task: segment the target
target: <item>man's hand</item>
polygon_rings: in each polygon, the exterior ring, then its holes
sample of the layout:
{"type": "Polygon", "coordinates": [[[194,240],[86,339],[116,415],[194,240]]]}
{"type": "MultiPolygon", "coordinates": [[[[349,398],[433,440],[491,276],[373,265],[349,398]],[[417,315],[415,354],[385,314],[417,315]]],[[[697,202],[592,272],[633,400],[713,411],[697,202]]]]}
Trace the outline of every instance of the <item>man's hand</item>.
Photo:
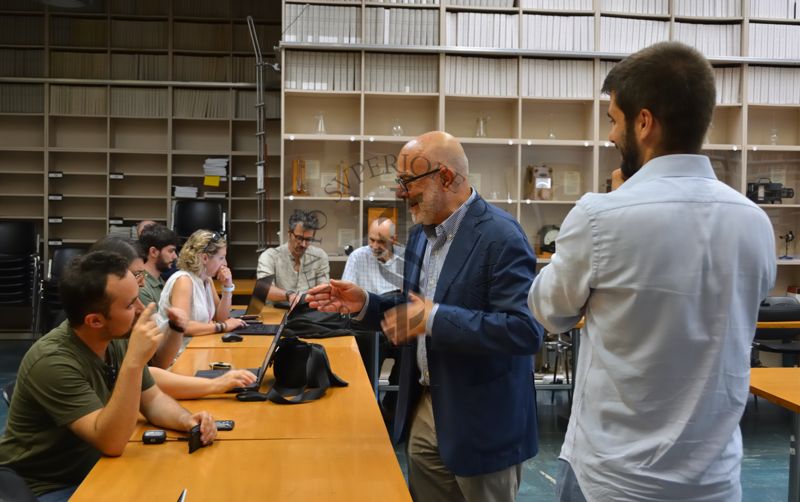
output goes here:
{"type": "Polygon", "coordinates": [[[325,312],[335,312],[343,314],[355,314],[361,311],[366,303],[367,295],[365,291],[355,284],[347,281],[331,280],[329,284],[322,284],[308,290],[306,294],[305,298],[310,307],[325,312]]]}
{"type": "Polygon", "coordinates": [[[152,317],[156,309],[155,303],[150,303],[141,314],[132,329],[130,337],[129,344],[125,359],[139,367],[143,367],[153,356],[160,345],[163,334],[159,329],[152,317]]]}
{"type": "Polygon", "coordinates": [[[231,287],[233,284],[232,278],[232,274],[230,268],[224,265],[219,268],[216,279],[226,287],[231,287]]]}
{"type": "Polygon", "coordinates": [[[170,323],[180,328],[185,331],[190,321],[189,317],[186,312],[182,309],[177,307],[170,307],[167,311],[168,318],[170,323]]]}
{"type": "Polygon", "coordinates": [[[234,369],[226,372],[212,381],[218,386],[218,393],[223,393],[234,388],[246,387],[254,383],[257,379],[256,375],[250,371],[245,369],[234,369]]]}
{"type": "Polygon", "coordinates": [[[387,337],[393,344],[398,345],[406,344],[418,336],[424,335],[426,326],[433,304],[431,300],[409,293],[409,303],[401,304],[385,312],[384,318],[381,322],[382,328],[387,337]]]}
{"type": "Polygon", "coordinates": [[[200,424],[201,440],[204,445],[211,444],[216,437],[217,433],[216,424],[211,414],[205,411],[201,411],[190,416],[187,422],[185,430],[190,431],[195,425],[200,424]]]}
{"type": "Polygon", "coordinates": [[[615,190],[618,188],[626,181],[622,172],[621,168],[618,168],[611,172],[611,191],[615,190]]]}

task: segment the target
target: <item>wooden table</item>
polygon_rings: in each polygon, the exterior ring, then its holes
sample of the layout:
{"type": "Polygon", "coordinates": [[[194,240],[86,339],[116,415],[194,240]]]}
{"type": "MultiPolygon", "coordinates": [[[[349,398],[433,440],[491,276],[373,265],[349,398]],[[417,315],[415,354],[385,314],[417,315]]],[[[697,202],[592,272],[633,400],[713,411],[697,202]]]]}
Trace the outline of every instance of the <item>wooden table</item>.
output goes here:
{"type": "MultiPolygon", "coordinates": [[[[331,389],[319,400],[299,405],[278,405],[268,402],[238,402],[233,394],[216,395],[202,399],[181,401],[182,405],[192,411],[207,410],[217,419],[235,420],[235,430],[219,432],[214,444],[189,455],[186,442],[173,440],[161,445],[144,445],[141,441],[142,431],[152,428],[141,419],[123,455],[116,458],[102,457],[70,500],[76,501],[115,500],[121,501],[174,500],[185,487],[189,501],[266,499],[273,500],[322,500],[329,501],[374,500],[410,502],[410,496],[381,416],[355,341],[351,336],[317,340],[325,346],[333,371],[349,383],[348,387],[331,389]]],[[[195,337],[172,368],[176,373],[193,374],[198,369],[207,369],[210,361],[227,361],[238,367],[259,367],[272,336],[249,336],[240,344],[223,343],[218,336],[195,337]]],[[[271,384],[273,375],[270,369],[264,386],[271,384]]],[[[185,434],[167,431],[171,439],[185,434]]]]}
{"type": "MultiPolygon", "coordinates": [[[[182,401],[182,405],[191,411],[208,411],[217,419],[233,419],[236,423],[234,431],[220,432],[219,438],[241,440],[307,438],[330,438],[359,440],[366,439],[383,439],[390,448],[388,435],[357,347],[352,336],[319,340],[326,348],[333,372],[349,383],[348,387],[329,389],[325,396],[317,401],[300,405],[280,405],[269,402],[240,402],[231,394],[214,395],[203,399],[182,401]]],[[[225,348],[187,348],[172,368],[175,373],[193,375],[197,369],[209,369],[209,362],[222,361],[228,362],[237,368],[255,368],[260,366],[267,348],[225,348]]],[[[140,441],[144,430],[157,428],[148,424],[142,419],[131,436],[131,441],[140,441]]],[[[272,371],[270,368],[261,390],[265,392],[273,382],[272,371]]],[[[272,337],[259,336],[265,343],[272,337]]],[[[198,337],[199,340],[219,337],[198,337]]]]}
{"type": "MultiPolygon", "coordinates": [[[[186,349],[209,349],[213,348],[224,349],[250,348],[265,349],[270,345],[273,337],[272,335],[243,335],[243,340],[240,342],[223,342],[221,333],[213,335],[201,336],[191,338],[187,344],[186,349]]],[[[355,344],[353,337],[333,337],[335,338],[315,339],[304,339],[305,341],[323,344],[328,351],[333,348],[348,348],[355,344]]]]}
{"type": "Polygon", "coordinates": [[[800,500],[800,473],[798,469],[797,446],[797,439],[800,435],[800,368],[751,368],[750,390],[753,394],[793,411],[792,432],[790,437],[789,460],[789,486],[788,501],[793,502],[800,500]]]}
{"type": "Polygon", "coordinates": [[[174,501],[185,487],[188,501],[234,501],[257,500],[290,501],[364,501],[410,502],[410,496],[393,450],[385,442],[366,438],[360,439],[322,439],[263,440],[259,441],[219,441],[190,455],[185,442],[169,442],[159,445],[129,444],[122,457],[101,459],[70,500],[94,502],[101,500],[128,501],[174,501]]]}

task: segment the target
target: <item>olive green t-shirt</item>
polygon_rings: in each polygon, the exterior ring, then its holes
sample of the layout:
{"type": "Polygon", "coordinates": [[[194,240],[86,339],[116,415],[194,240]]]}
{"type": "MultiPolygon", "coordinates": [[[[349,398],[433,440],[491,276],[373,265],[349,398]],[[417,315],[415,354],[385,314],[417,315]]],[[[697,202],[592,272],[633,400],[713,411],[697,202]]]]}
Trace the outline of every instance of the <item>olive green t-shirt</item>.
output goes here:
{"type": "MultiPolygon", "coordinates": [[[[65,321],[34,344],[21,361],[9,413],[6,431],[0,440],[0,465],[7,465],[21,475],[36,496],[69,486],[79,485],[102,455],[98,450],[71,432],[68,425],[78,419],[104,407],[111,395],[106,367],[119,368],[125,355],[123,340],[111,340],[107,350],[109,361],[108,365],[86,346],[65,321]]],[[[146,366],[142,376],[142,391],[155,384],[146,366]]]]}
{"type": "Polygon", "coordinates": [[[145,307],[151,302],[157,305],[159,304],[160,297],[164,287],[165,283],[160,277],[154,277],[149,274],[149,272],[145,272],[145,285],[139,289],[139,299],[145,307]]]}

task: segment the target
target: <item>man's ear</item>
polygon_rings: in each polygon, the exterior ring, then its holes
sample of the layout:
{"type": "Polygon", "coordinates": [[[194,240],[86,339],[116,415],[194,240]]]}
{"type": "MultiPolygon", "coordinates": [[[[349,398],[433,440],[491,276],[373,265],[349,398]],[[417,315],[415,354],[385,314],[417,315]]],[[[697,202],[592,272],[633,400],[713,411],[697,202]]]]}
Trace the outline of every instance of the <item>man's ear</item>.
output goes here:
{"type": "Polygon", "coordinates": [[[160,253],[160,249],[159,251],[155,246],[151,246],[148,251],[148,258],[157,258],[160,253]]]}
{"type": "Polygon", "coordinates": [[[106,319],[102,314],[96,313],[88,313],[84,318],[84,324],[90,328],[99,329],[105,326],[106,319]]]}
{"type": "Polygon", "coordinates": [[[646,108],[642,108],[636,118],[635,129],[636,133],[640,140],[645,139],[653,134],[656,126],[655,119],[651,111],[646,108]]]}

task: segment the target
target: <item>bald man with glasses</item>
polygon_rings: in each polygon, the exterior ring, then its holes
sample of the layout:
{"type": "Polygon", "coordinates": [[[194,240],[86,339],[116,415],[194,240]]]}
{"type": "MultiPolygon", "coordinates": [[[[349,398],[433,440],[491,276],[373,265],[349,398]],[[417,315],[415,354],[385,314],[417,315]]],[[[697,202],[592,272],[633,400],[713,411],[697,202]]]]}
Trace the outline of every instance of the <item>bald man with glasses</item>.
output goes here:
{"type": "Polygon", "coordinates": [[[320,284],[328,282],[330,277],[329,257],[321,248],[311,245],[320,243],[316,238],[316,232],[319,228],[319,222],[314,213],[297,210],[290,216],[287,242],[276,248],[266,249],[259,258],[256,275],[258,279],[266,277],[273,279],[268,294],[268,300],[273,302],[294,301],[294,296],[298,293],[320,284]]]}

